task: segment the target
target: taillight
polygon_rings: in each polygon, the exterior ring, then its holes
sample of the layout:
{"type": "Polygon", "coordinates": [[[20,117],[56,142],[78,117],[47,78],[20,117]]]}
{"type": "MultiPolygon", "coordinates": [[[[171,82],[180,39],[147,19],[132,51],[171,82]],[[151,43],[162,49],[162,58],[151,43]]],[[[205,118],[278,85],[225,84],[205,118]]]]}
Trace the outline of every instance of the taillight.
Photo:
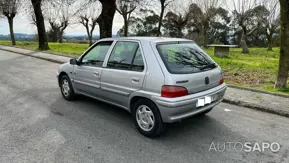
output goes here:
{"type": "Polygon", "coordinates": [[[222,75],[219,83],[219,85],[220,85],[224,83],[224,77],[222,75]]]}
{"type": "Polygon", "coordinates": [[[162,85],[161,95],[162,97],[171,98],[180,97],[188,95],[188,90],[184,87],[178,86],[164,85],[163,87],[162,85]]]}

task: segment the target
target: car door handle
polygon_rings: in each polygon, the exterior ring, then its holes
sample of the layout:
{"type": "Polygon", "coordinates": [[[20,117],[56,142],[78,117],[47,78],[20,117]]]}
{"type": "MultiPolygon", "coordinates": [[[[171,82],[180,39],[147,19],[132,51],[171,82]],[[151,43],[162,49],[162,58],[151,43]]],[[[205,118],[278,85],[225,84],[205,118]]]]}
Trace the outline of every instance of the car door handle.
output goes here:
{"type": "Polygon", "coordinates": [[[94,74],[93,72],[94,76],[99,76],[99,72],[94,72],[94,74]]]}
{"type": "Polygon", "coordinates": [[[136,77],[133,77],[131,78],[132,82],[139,82],[140,80],[140,79],[136,77]]]}

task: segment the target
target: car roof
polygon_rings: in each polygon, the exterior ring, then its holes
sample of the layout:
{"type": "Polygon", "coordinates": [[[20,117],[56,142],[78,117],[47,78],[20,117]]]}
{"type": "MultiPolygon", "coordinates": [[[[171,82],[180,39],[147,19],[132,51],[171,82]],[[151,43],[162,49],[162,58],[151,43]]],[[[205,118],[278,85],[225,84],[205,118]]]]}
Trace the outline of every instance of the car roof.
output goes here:
{"type": "Polygon", "coordinates": [[[156,43],[165,42],[185,42],[183,41],[188,42],[188,41],[191,42],[195,42],[192,40],[185,39],[179,38],[175,38],[159,37],[118,37],[114,38],[106,38],[99,40],[102,41],[111,41],[118,40],[116,41],[123,40],[132,40],[143,41],[147,41],[156,43]]]}

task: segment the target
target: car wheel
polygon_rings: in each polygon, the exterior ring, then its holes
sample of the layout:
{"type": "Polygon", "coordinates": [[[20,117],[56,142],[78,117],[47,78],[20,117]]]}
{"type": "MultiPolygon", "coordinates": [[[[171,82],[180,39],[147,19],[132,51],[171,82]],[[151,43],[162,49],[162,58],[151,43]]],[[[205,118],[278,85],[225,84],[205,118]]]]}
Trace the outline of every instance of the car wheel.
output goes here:
{"type": "Polygon", "coordinates": [[[64,75],[63,77],[62,75],[60,82],[61,82],[60,85],[61,91],[63,98],[69,101],[70,101],[74,100],[76,95],[75,95],[72,85],[70,78],[66,75],[64,75]]]}
{"type": "Polygon", "coordinates": [[[198,115],[205,115],[211,111],[212,111],[213,108],[210,108],[210,109],[203,112],[198,115]]]}
{"type": "Polygon", "coordinates": [[[154,103],[150,101],[145,99],[140,99],[142,100],[139,100],[133,105],[132,112],[133,119],[137,128],[143,135],[151,138],[158,137],[164,129],[164,125],[162,121],[160,113],[157,107],[154,103]]]}

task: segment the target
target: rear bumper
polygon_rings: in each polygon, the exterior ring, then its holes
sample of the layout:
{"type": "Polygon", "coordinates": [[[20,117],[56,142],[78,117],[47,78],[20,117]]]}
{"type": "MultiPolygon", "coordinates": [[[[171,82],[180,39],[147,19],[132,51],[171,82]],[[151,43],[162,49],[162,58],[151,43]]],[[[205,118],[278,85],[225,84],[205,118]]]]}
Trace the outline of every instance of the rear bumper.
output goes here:
{"type": "Polygon", "coordinates": [[[153,96],[152,99],[156,104],[158,107],[162,117],[163,122],[168,123],[170,123],[175,122],[180,120],[206,111],[212,108],[221,102],[222,100],[227,87],[225,83],[221,85],[216,87],[209,90],[186,96],[177,98],[165,98],[157,96],[153,96]],[[206,105],[202,107],[196,107],[197,102],[199,98],[204,98],[205,96],[209,96],[213,97],[213,100],[211,104],[206,105]]]}

